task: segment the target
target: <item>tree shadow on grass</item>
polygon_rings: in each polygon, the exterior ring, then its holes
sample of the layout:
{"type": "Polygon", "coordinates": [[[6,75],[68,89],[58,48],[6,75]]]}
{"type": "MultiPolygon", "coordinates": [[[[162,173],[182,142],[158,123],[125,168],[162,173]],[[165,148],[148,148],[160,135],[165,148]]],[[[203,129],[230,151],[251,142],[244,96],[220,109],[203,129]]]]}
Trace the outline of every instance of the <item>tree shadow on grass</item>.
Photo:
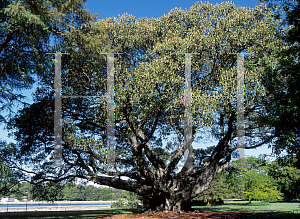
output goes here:
{"type": "Polygon", "coordinates": [[[225,203],[222,205],[230,205],[245,206],[265,206],[271,204],[267,202],[252,202],[250,205],[247,201],[247,203],[225,203]]]}
{"type": "Polygon", "coordinates": [[[2,212],[0,216],[1,219],[12,219],[10,218],[19,219],[17,218],[26,219],[72,219],[84,219],[89,217],[90,216],[118,214],[127,213],[137,213],[141,212],[141,209],[113,209],[109,210],[97,210],[75,211],[44,211],[22,212],[2,212]]]}
{"type": "Polygon", "coordinates": [[[268,219],[300,219],[300,214],[296,213],[294,213],[291,211],[289,212],[270,212],[260,213],[256,213],[256,219],[263,219],[261,218],[268,219]]]}

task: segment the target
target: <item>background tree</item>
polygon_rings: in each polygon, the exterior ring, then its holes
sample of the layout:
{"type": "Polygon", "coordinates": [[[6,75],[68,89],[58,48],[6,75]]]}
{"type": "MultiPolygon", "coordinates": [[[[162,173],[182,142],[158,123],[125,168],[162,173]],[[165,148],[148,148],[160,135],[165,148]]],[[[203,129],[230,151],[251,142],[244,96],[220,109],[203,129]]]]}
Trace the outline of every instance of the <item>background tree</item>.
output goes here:
{"type": "Polygon", "coordinates": [[[24,183],[19,183],[16,185],[14,186],[17,187],[14,191],[10,196],[19,200],[22,201],[23,199],[32,200],[32,196],[31,192],[33,185],[31,185],[31,184],[27,182],[22,182],[24,183]]]}
{"type": "MultiPolygon", "coordinates": [[[[28,105],[23,99],[22,90],[31,88],[34,83],[40,80],[45,80],[52,71],[53,57],[50,55],[45,55],[61,48],[61,43],[74,27],[82,26],[96,19],[96,15],[91,15],[89,10],[83,10],[85,0],[76,0],[72,1],[66,0],[33,0],[29,1],[25,0],[4,0],[0,2],[0,20],[1,24],[0,29],[0,123],[8,123],[7,118],[13,117],[13,107],[17,103],[23,107],[28,105]],[[2,113],[9,112],[7,117],[2,113]],[[50,45],[51,39],[54,45],[50,45]]],[[[17,182],[17,176],[10,175],[17,170],[10,169],[9,183],[8,178],[3,176],[8,173],[4,171],[8,169],[7,159],[1,156],[0,159],[1,173],[1,190],[3,194],[4,191],[8,192],[17,182]]],[[[4,144],[1,144],[1,150],[5,150],[4,144]]],[[[12,146],[6,150],[11,150],[12,146]]]]}
{"type": "MultiPolygon", "coordinates": [[[[8,196],[18,192],[19,185],[18,182],[21,177],[22,173],[23,172],[14,169],[10,169],[8,166],[3,163],[0,162],[0,196],[8,196]]],[[[0,141],[0,161],[3,161],[15,158],[17,158],[16,154],[19,152],[15,145],[11,143],[9,143],[8,145],[6,141],[0,141]]]]}
{"type": "Polygon", "coordinates": [[[35,184],[32,188],[31,190],[32,198],[33,199],[37,201],[49,201],[53,202],[58,200],[62,200],[63,196],[62,195],[63,184],[62,186],[60,183],[47,182],[49,183],[43,183],[35,184]]]}
{"type": "MultiPolygon", "coordinates": [[[[282,200],[283,194],[278,190],[278,186],[274,178],[270,176],[268,171],[272,168],[268,165],[266,165],[266,161],[261,158],[249,157],[245,159],[245,168],[240,171],[236,171],[235,174],[229,173],[227,174],[227,178],[226,182],[227,182],[230,188],[235,188],[232,190],[237,191],[236,187],[240,184],[240,189],[239,187],[238,191],[241,198],[249,200],[250,205],[252,200],[256,200],[271,201],[282,200]],[[236,178],[232,179],[233,175],[236,178]]],[[[233,165],[237,165],[237,161],[233,161],[233,165]]]]}
{"type": "Polygon", "coordinates": [[[85,193],[86,199],[86,201],[94,201],[92,200],[99,201],[100,199],[100,195],[101,195],[97,188],[93,187],[95,186],[89,185],[87,186],[86,187],[85,193]]]}
{"type": "MultiPolygon", "coordinates": [[[[149,201],[148,211],[181,210],[181,205],[210,188],[210,184],[217,174],[225,170],[229,165],[232,153],[236,148],[236,101],[233,97],[236,93],[236,58],[232,53],[255,52],[255,56],[245,56],[245,118],[247,122],[245,129],[247,138],[246,149],[258,147],[272,140],[267,134],[269,128],[257,125],[256,120],[264,111],[262,101],[264,97],[262,84],[258,83],[264,69],[259,64],[262,58],[266,55],[273,59],[271,47],[282,46],[282,42],[274,37],[274,32],[279,31],[269,9],[264,5],[251,10],[235,7],[233,3],[224,3],[216,5],[202,3],[193,5],[188,12],[174,8],[169,14],[158,19],[135,19],[130,15],[114,18],[103,19],[91,25],[92,31],[86,31],[82,28],[76,28],[64,41],[65,49],[71,54],[63,57],[63,95],[105,95],[107,83],[106,59],[98,52],[124,52],[123,56],[115,56],[115,95],[116,163],[110,166],[106,165],[106,105],[104,100],[88,99],[64,99],[62,109],[64,118],[63,127],[63,168],[47,166],[53,162],[53,128],[49,124],[53,124],[53,98],[50,94],[53,75],[45,80],[44,87],[37,92],[35,103],[23,109],[10,123],[22,152],[22,163],[40,163],[29,172],[36,173],[34,177],[25,174],[26,179],[36,182],[72,180],[76,177],[136,193],[149,201]],[[192,57],[192,84],[194,97],[192,107],[192,143],[196,135],[207,131],[220,142],[206,150],[194,150],[184,139],[184,99],[185,67],[182,56],[172,54],[180,51],[199,54],[192,57]],[[183,155],[188,148],[188,158],[181,170],[176,166],[182,161],[183,155]],[[38,119],[35,113],[40,106],[45,117],[38,119]],[[227,98],[202,98],[221,94],[227,98]],[[168,143],[166,148],[162,148],[162,139],[167,139],[168,143]],[[105,41],[98,41],[101,36],[107,36],[105,41]],[[168,139],[175,133],[176,138],[168,139]],[[260,141],[249,141],[256,138],[260,141]],[[31,151],[39,151],[38,155],[31,151]],[[129,179],[120,179],[125,176],[129,179]]],[[[14,167],[28,173],[17,162],[14,167]]]]}
{"type": "MultiPolygon", "coordinates": [[[[244,190],[244,186],[243,181],[239,178],[241,178],[241,176],[240,172],[236,169],[230,171],[226,171],[225,178],[224,176],[225,183],[227,186],[227,187],[231,193],[232,194],[231,198],[238,199],[243,199],[243,197],[241,191],[244,190]]],[[[235,162],[234,164],[236,164],[235,162]]]]}
{"type": "Polygon", "coordinates": [[[299,1],[293,1],[285,0],[281,1],[263,1],[269,3],[269,5],[276,13],[273,15],[282,17],[283,21],[282,25],[287,25],[288,27],[284,32],[277,36],[282,38],[287,44],[276,51],[277,61],[275,62],[266,62],[266,74],[264,75],[263,82],[266,87],[266,95],[269,96],[265,104],[268,113],[261,117],[261,124],[265,124],[274,127],[273,135],[277,137],[276,138],[272,145],[276,154],[279,155],[285,150],[289,156],[292,156],[298,154],[300,145],[300,121],[299,117],[300,113],[299,87],[300,79],[299,53],[300,49],[299,43],[300,35],[300,5],[299,1]]]}
{"type": "MultiPolygon", "coordinates": [[[[56,50],[60,45],[60,41],[70,33],[75,26],[81,26],[91,21],[95,21],[97,15],[91,15],[88,10],[83,10],[85,0],[77,0],[73,1],[65,0],[54,1],[38,0],[27,1],[21,0],[5,0],[0,2],[0,18],[1,22],[0,33],[0,65],[1,73],[0,77],[1,105],[0,111],[10,109],[15,101],[21,101],[23,96],[15,92],[24,89],[28,89],[32,88],[32,84],[38,79],[45,77],[52,68],[52,57],[45,54],[56,50]],[[50,46],[50,39],[55,40],[55,45],[50,46]]],[[[1,116],[1,122],[5,121],[5,117],[1,116]]]]}
{"type": "Polygon", "coordinates": [[[68,182],[64,187],[62,191],[63,196],[62,200],[75,201],[110,201],[112,197],[112,191],[115,198],[121,198],[120,193],[122,193],[122,191],[114,190],[113,192],[111,188],[97,188],[91,185],[78,185],[71,182],[68,182]]]}
{"type": "Polygon", "coordinates": [[[299,159],[295,156],[289,159],[286,158],[281,160],[277,159],[277,160],[273,162],[268,170],[269,175],[273,177],[278,185],[278,189],[284,194],[284,199],[285,199],[289,201],[293,200],[298,199],[300,198],[299,185],[300,187],[300,170],[296,167],[299,166],[299,159]]]}
{"type": "Polygon", "coordinates": [[[116,191],[114,191],[115,200],[117,200],[117,202],[114,202],[112,205],[113,208],[137,208],[139,204],[143,203],[143,198],[135,193],[127,191],[121,190],[118,191],[121,193],[117,194],[116,195],[116,191]]]}

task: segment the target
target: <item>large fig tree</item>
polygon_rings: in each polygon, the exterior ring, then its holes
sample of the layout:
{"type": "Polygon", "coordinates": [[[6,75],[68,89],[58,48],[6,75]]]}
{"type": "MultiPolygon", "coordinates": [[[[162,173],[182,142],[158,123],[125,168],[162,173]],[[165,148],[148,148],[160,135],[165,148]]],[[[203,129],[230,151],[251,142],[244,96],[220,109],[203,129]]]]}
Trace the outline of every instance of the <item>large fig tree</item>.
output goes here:
{"type": "Polygon", "coordinates": [[[107,73],[106,53],[117,52],[114,57],[115,143],[115,163],[107,166],[106,147],[106,133],[107,105],[104,98],[62,98],[63,125],[63,167],[48,166],[53,162],[53,114],[54,110],[53,83],[53,74],[36,93],[36,102],[29,107],[23,109],[11,123],[22,154],[20,162],[11,165],[31,174],[25,175],[31,182],[49,181],[55,182],[77,178],[81,178],[96,183],[134,192],[150,201],[147,211],[162,211],[181,210],[181,205],[209,188],[212,181],[216,175],[227,168],[237,145],[235,140],[237,135],[237,53],[245,53],[244,107],[245,127],[245,149],[258,147],[272,140],[268,135],[268,128],[257,124],[256,120],[264,111],[262,100],[266,98],[260,80],[264,72],[260,61],[263,57],[272,60],[273,51],[283,44],[274,36],[280,31],[268,8],[262,5],[252,9],[237,7],[232,3],[211,4],[207,3],[194,4],[187,12],[176,8],[157,20],[144,18],[137,20],[132,16],[126,14],[118,18],[103,19],[89,24],[92,31],[85,32],[83,27],[74,29],[66,41],[63,52],[70,53],[62,55],[62,96],[98,96],[105,95],[107,91],[107,73]],[[185,53],[193,53],[190,60],[191,68],[192,101],[191,108],[192,128],[191,142],[201,142],[204,133],[208,133],[218,140],[217,144],[206,149],[197,149],[184,140],[185,108],[185,69],[188,64],[185,53]],[[21,161],[25,164],[33,164],[26,169],[21,165],[21,161]],[[162,140],[167,141],[166,147],[162,145],[162,140]],[[185,152],[187,159],[183,161],[185,152]]]}

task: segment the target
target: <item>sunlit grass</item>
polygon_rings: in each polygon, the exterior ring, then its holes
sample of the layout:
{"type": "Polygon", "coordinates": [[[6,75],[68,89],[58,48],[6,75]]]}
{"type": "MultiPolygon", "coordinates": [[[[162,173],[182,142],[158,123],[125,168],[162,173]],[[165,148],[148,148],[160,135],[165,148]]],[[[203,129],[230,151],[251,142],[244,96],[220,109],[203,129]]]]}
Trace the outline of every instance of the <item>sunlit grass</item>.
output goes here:
{"type": "Polygon", "coordinates": [[[264,215],[264,216],[279,215],[287,216],[292,215],[299,214],[300,216],[300,208],[298,208],[298,207],[300,203],[284,202],[279,202],[271,203],[260,201],[254,201],[253,200],[251,204],[248,204],[248,201],[228,201],[223,204],[224,205],[208,206],[193,206],[193,208],[198,210],[201,211],[234,211],[249,212],[256,213],[257,216],[264,215]]]}
{"type": "MultiPolygon", "coordinates": [[[[223,205],[209,206],[192,206],[192,208],[196,209],[201,212],[208,211],[233,211],[248,212],[255,213],[257,219],[264,218],[300,218],[300,208],[299,207],[300,203],[295,202],[281,202],[269,203],[261,201],[253,201],[249,206],[248,201],[226,201],[223,205]]],[[[13,216],[4,218],[17,218],[28,219],[32,218],[37,219],[92,219],[93,216],[97,216],[111,214],[136,213],[140,212],[142,209],[114,209],[110,210],[102,210],[97,212],[91,213],[76,212],[76,213],[72,212],[73,215],[49,216],[45,216],[15,217],[17,216],[11,217],[13,216]]]]}

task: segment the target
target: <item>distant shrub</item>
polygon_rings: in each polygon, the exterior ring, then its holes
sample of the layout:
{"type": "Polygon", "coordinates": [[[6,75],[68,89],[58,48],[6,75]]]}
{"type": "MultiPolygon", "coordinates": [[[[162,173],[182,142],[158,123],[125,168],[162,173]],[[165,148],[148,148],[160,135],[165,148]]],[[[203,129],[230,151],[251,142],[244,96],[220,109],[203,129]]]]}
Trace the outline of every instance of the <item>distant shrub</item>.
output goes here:
{"type": "Polygon", "coordinates": [[[123,201],[119,199],[117,202],[112,203],[111,207],[114,208],[124,208],[124,206],[123,201]]]}
{"type": "Polygon", "coordinates": [[[119,199],[118,201],[113,203],[112,206],[112,208],[123,208],[127,209],[134,208],[138,208],[140,207],[137,202],[138,201],[131,201],[125,200],[124,202],[124,199],[119,199]]]}

